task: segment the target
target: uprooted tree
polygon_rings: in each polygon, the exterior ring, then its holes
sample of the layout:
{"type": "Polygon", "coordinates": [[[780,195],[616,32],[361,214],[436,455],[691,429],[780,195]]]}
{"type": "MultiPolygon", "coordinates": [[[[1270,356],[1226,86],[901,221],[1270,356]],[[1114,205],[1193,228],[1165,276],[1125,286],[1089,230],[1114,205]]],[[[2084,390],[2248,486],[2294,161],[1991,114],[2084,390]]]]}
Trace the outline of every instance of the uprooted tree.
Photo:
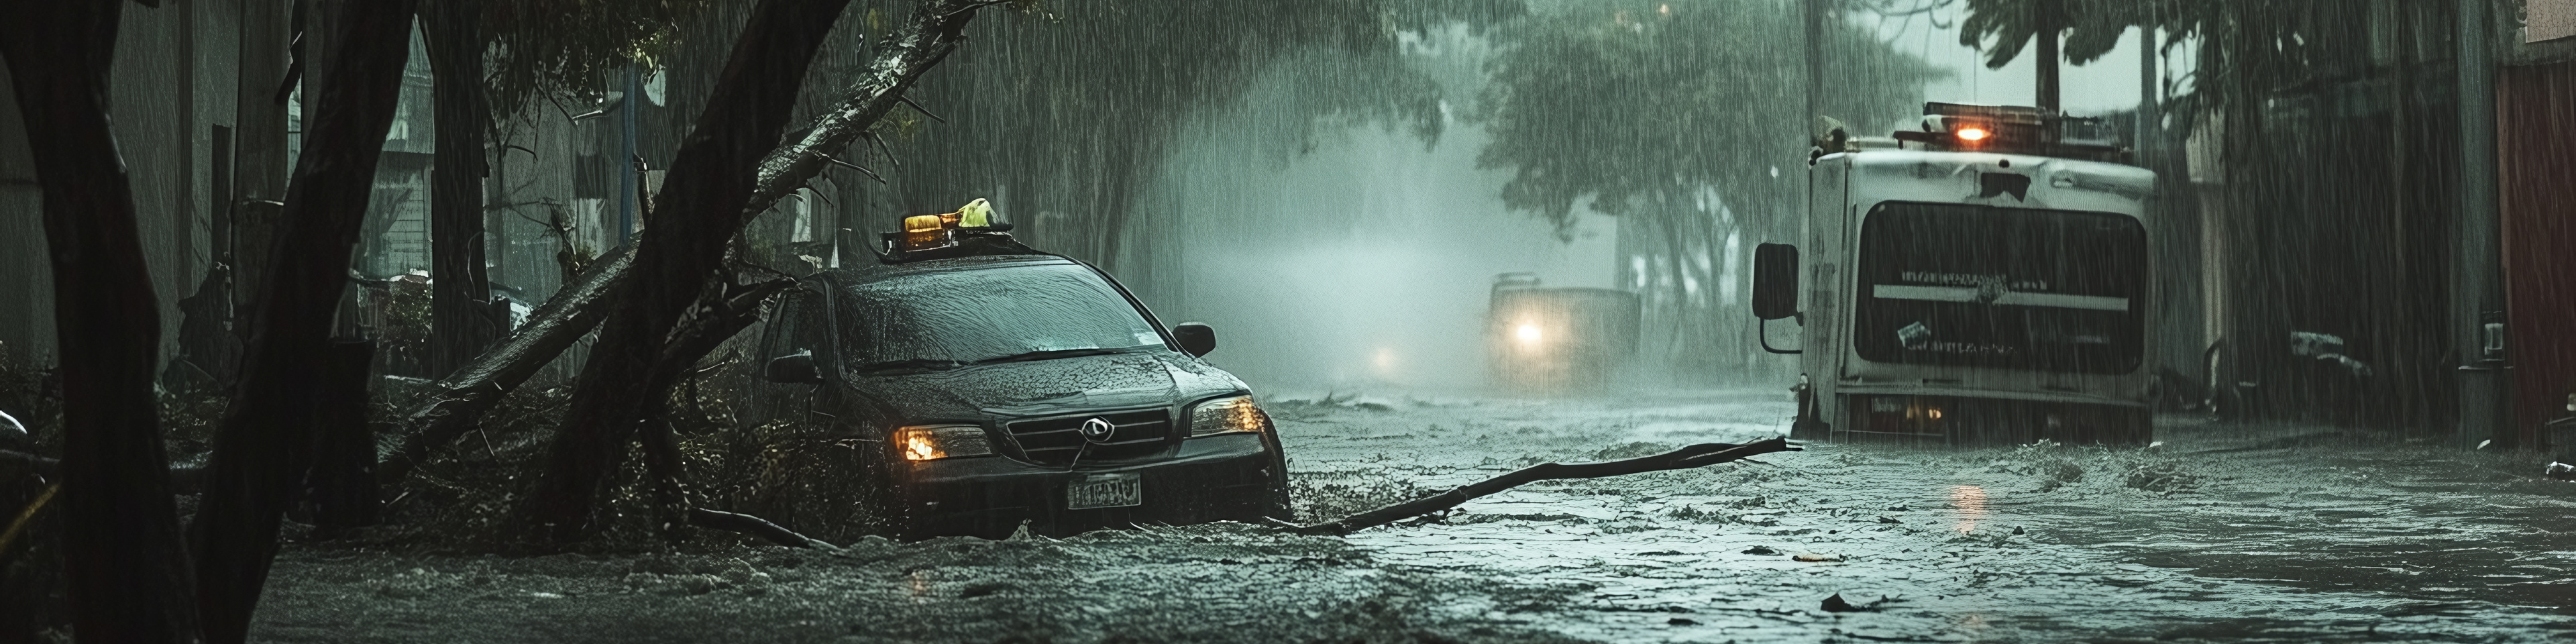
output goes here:
{"type": "MultiPolygon", "coordinates": [[[[597,260],[534,313],[515,334],[438,383],[402,421],[397,446],[377,470],[380,482],[399,482],[437,449],[474,429],[481,415],[607,318],[614,303],[636,277],[636,249],[653,234],[639,234],[638,241],[597,260]]],[[[925,4],[906,27],[887,39],[870,70],[852,81],[835,109],[821,116],[799,139],[769,152],[758,163],[753,189],[739,207],[740,217],[728,225],[718,222],[713,233],[721,240],[753,215],[766,210],[835,162],[830,153],[847,146],[902,100],[903,90],[963,41],[962,29],[975,10],[992,2],[937,2],[925,4]]],[[[690,297],[714,295],[709,301],[724,301],[725,280],[718,278],[709,290],[685,289],[690,297]]],[[[693,215],[673,209],[672,218],[659,219],[653,229],[660,234],[675,234],[659,223],[693,215]]],[[[706,352],[700,349],[693,355],[675,355],[672,360],[694,361],[706,352]]],[[[689,175],[675,175],[666,191],[677,188],[689,175]]],[[[741,325],[704,325],[709,330],[740,329],[741,325]]],[[[707,284],[703,276],[686,285],[707,284]]],[[[724,272],[719,264],[710,273],[724,272]]]]}
{"type": "Polygon", "coordinates": [[[656,419],[675,381],[717,343],[742,326],[727,320],[749,316],[723,263],[728,243],[748,219],[778,197],[761,194],[765,175],[809,177],[826,165],[832,139],[844,144],[902,102],[902,92],[964,39],[963,30],[977,10],[996,1],[940,0],[918,6],[905,32],[879,47],[877,61],[837,109],[823,117],[787,154],[773,154],[807,67],[848,0],[765,0],[754,10],[715,87],[712,97],[672,164],[668,182],[657,197],[649,234],[635,241],[629,276],[613,280],[605,293],[608,312],[534,489],[519,510],[519,523],[535,537],[555,543],[582,539],[596,530],[593,516],[639,427],[656,419]]]}

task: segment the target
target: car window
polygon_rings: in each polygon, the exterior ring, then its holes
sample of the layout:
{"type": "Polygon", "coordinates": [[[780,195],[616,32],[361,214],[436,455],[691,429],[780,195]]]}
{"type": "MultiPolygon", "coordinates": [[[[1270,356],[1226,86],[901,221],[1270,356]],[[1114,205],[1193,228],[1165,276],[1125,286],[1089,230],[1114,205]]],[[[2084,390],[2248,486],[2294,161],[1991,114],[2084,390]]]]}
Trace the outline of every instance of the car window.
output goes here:
{"type": "Polygon", "coordinates": [[[895,276],[850,287],[842,298],[843,367],[862,370],[901,366],[934,367],[1092,350],[1116,350],[1165,344],[1155,327],[1109,283],[1087,267],[1071,264],[1020,264],[961,270],[917,273],[895,276]]]}
{"type": "Polygon", "coordinates": [[[772,316],[763,335],[762,360],[772,359],[806,350],[812,350],[819,361],[829,360],[827,326],[823,320],[820,294],[804,288],[790,290],[781,300],[776,314],[772,316]]]}

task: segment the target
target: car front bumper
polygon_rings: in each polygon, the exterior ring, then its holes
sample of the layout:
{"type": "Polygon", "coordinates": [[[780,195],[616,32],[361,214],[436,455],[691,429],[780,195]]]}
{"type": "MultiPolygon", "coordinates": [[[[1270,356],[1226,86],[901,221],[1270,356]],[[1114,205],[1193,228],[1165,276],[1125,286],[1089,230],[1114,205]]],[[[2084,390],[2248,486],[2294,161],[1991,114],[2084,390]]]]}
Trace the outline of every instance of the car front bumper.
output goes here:
{"type": "Polygon", "coordinates": [[[1256,520],[1267,513],[1276,460],[1258,433],[1188,438],[1175,455],[1159,459],[1066,469],[1030,464],[998,456],[959,458],[896,465],[895,500],[901,510],[896,534],[902,538],[962,535],[1002,539],[1026,522],[1034,535],[1065,536],[1095,529],[1158,523],[1191,523],[1215,520],[1256,520]],[[1078,479],[1107,473],[1136,473],[1142,482],[1141,506],[1074,510],[1067,508],[1067,486],[1078,479]]]}

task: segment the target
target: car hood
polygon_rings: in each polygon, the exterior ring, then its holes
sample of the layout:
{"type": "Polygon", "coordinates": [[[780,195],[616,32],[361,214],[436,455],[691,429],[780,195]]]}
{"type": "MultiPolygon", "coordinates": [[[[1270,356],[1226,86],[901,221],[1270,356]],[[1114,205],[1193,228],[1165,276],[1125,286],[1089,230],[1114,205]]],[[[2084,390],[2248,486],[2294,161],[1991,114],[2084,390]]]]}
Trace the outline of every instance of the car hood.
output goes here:
{"type": "Polygon", "coordinates": [[[1119,409],[1168,406],[1246,389],[1237,378],[1186,356],[1164,350],[961,367],[951,370],[854,377],[848,383],[852,393],[875,408],[881,418],[896,423],[976,420],[1050,416],[1119,409]]]}

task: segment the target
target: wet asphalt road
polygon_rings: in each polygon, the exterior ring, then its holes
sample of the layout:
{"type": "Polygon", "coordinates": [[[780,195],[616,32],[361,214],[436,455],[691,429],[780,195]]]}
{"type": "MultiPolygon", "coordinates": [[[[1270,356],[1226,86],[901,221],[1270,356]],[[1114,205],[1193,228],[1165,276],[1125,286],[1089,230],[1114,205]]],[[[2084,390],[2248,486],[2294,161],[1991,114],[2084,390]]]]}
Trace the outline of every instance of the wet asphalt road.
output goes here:
{"type": "MultiPolygon", "coordinates": [[[[1098,533],[1062,540],[939,539],[916,544],[858,543],[843,557],[748,545],[669,553],[509,557],[395,555],[333,547],[290,547],[271,582],[256,638],[266,641],[811,641],[1000,642],[1265,641],[1285,642],[1618,641],[1750,642],[1907,641],[2566,641],[2576,638],[2576,484],[2537,480],[2526,456],[2469,453],[2395,440],[2354,441],[2320,429],[2216,427],[2173,420],[2154,449],[2027,448],[1925,451],[1820,444],[1744,464],[1598,480],[1539,483],[1475,501],[1441,518],[1328,539],[1231,524],[1098,533]],[[1837,594],[1856,610],[1824,611],[1823,601],[1837,594]]],[[[1747,392],[1545,401],[1479,397],[1370,397],[1326,403],[1271,396],[1305,511],[1321,516],[1454,486],[1536,462],[1625,457],[1695,442],[1737,442],[1776,434],[1789,407],[1775,392],[1747,392]]]]}

